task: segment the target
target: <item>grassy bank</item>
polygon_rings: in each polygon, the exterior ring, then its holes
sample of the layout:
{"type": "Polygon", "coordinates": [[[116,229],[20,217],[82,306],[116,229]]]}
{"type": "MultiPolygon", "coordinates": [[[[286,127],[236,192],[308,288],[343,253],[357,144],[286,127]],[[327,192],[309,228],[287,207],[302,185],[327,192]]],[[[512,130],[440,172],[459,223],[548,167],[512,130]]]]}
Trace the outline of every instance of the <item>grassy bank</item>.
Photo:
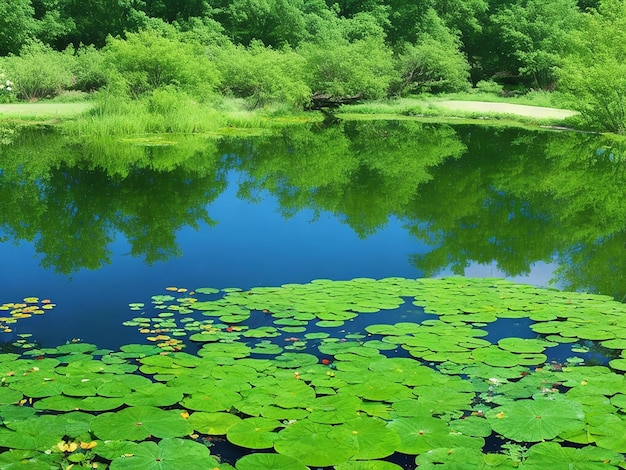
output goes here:
{"type": "MultiPolygon", "coordinates": [[[[129,135],[171,133],[230,134],[300,122],[323,119],[320,112],[297,112],[292,109],[277,105],[249,110],[245,101],[234,99],[221,99],[201,104],[180,93],[156,92],[149,97],[139,100],[125,100],[112,96],[89,101],[67,103],[54,101],[48,102],[5,104],[0,105],[0,121],[10,122],[14,125],[51,124],[61,125],[66,133],[77,135],[129,135]]],[[[536,93],[534,97],[516,98],[503,98],[486,92],[460,95],[428,96],[369,102],[342,106],[335,115],[344,119],[381,119],[404,118],[451,121],[494,121],[509,125],[576,127],[576,118],[574,112],[543,106],[551,99],[549,95],[536,93]],[[466,101],[469,97],[480,101],[466,101]]]]}

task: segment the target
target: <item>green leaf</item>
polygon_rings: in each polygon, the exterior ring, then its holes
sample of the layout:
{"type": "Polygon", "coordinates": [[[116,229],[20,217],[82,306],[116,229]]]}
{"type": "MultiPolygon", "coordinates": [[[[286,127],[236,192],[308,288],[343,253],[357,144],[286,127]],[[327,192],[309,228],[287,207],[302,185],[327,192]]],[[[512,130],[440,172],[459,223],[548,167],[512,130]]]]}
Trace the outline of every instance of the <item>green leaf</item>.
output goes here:
{"type": "Polygon", "coordinates": [[[291,457],[283,455],[271,453],[258,453],[256,454],[250,454],[243,457],[236,462],[236,470],[308,470],[308,467],[291,457]]]}
{"type": "Polygon", "coordinates": [[[306,419],[292,424],[278,433],[278,437],[273,445],[277,453],[292,457],[305,465],[322,467],[340,464],[350,459],[357,449],[344,442],[337,442],[328,436],[333,426],[316,423],[306,419]]]}
{"type": "Polygon", "coordinates": [[[152,442],[143,442],[137,445],[132,455],[119,457],[113,460],[110,466],[110,470],[140,469],[144,470],[177,470],[181,469],[198,470],[204,470],[218,466],[218,462],[211,456],[208,448],[201,444],[189,440],[165,438],[158,443],[152,442]]]}
{"type": "Polygon", "coordinates": [[[274,419],[270,419],[258,417],[244,419],[232,425],[226,433],[228,441],[239,446],[254,449],[264,449],[273,447],[274,442],[277,438],[277,434],[275,430],[282,427],[280,422],[274,419]]]}
{"type": "Polygon", "coordinates": [[[104,413],[95,417],[91,423],[92,432],[99,438],[105,440],[124,440],[139,441],[151,436],[162,438],[186,436],[193,431],[193,427],[181,416],[180,412],[175,410],[165,411],[155,407],[147,406],[138,406],[124,409],[120,411],[104,413]]]}
{"type": "Polygon", "coordinates": [[[565,399],[539,399],[537,400],[521,400],[489,410],[486,414],[488,420],[494,431],[509,439],[519,442],[534,442],[551,439],[564,432],[584,426],[584,414],[580,403],[565,399]]]}

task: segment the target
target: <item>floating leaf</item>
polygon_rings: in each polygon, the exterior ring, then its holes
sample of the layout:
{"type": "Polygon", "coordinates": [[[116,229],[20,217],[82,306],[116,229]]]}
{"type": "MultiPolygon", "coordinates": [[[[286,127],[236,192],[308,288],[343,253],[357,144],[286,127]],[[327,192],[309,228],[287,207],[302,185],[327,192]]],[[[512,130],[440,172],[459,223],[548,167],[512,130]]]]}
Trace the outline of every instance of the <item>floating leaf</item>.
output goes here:
{"type": "Polygon", "coordinates": [[[297,422],[280,431],[274,445],[276,452],[292,457],[305,465],[322,467],[340,464],[347,461],[356,452],[356,448],[345,442],[338,442],[328,436],[332,426],[312,422],[306,419],[297,422]]]}
{"type": "Polygon", "coordinates": [[[272,447],[277,437],[275,430],[281,427],[281,423],[275,419],[271,419],[258,417],[244,419],[230,426],[226,434],[229,442],[244,447],[252,449],[264,449],[272,447]]]}
{"type": "Polygon", "coordinates": [[[328,437],[342,443],[349,443],[349,446],[355,449],[352,458],[366,460],[383,458],[393,454],[400,443],[400,438],[395,432],[388,428],[386,422],[377,418],[362,417],[349,420],[343,424],[334,427],[328,432],[328,437]]]}
{"type": "Polygon", "coordinates": [[[551,439],[566,431],[584,427],[584,415],[580,403],[565,399],[552,400],[546,399],[537,400],[521,400],[489,410],[486,415],[494,431],[509,439],[519,442],[534,442],[551,439]]]}
{"type": "Polygon", "coordinates": [[[105,440],[132,440],[139,441],[151,436],[163,438],[185,436],[193,431],[192,426],[182,418],[177,410],[165,411],[155,407],[147,406],[128,407],[118,412],[109,412],[96,416],[91,423],[93,433],[99,438],[105,440]]]}
{"type": "Polygon", "coordinates": [[[271,453],[259,453],[247,455],[237,461],[236,466],[236,470],[308,470],[308,467],[291,457],[283,455],[271,453]]]}
{"type": "Polygon", "coordinates": [[[189,422],[197,432],[202,434],[219,435],[226,434],[229,429],[234,425],[240,422],[241,418],[233,414],[221,412],[213,413],[197,412],[191,414],[188,419],[189,422]]]}
{"type": "Polygon", "coordinates": [[[154,442],[142,442],[135,447],[132,455],[118,457],[111,462],[110,469],[115,470],[129,469],[162,470],[175,470],[179,469],[202,470],[218,467],[218,462],[211,456],[208,448],[201,444],[189,440],[177,439],[162,439],[158,444],[154,442]]]}

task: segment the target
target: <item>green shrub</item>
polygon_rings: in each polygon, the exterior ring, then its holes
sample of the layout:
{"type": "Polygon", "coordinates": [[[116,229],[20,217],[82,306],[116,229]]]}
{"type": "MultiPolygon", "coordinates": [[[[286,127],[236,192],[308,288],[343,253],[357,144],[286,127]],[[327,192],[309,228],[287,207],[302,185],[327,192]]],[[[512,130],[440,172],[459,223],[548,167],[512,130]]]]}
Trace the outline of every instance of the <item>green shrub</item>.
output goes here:
{"type": "Polygon", "coordinates": [[[15,96],[15,92],[13,86],[13,82],[7,78],[7,75],[3,72],[0,71],[0,103],[8,103],[13,101],[15,96]]]}
{"type": "Polygon", "coordinates": [[[400,96],[407,93],[444,92],[452,92],[468,90],[470,85],[468,80],[470,67],[464,55],[459,51],[455,42],[451,41],[440,41],[427,34],[422,36],[417,44],[405,44],[395,61],[396,68],[401,78],[393,84],[393,91],[400,96]]]}
{"type": "Polygon", "coordinates": [[[72,85],[72,70],[74,59],[72,52],[58,52],[38,41],[31,41],[22,48],[19,56],[11,56],[5,59],[5,65],[8,73],[13,79],[16,94],[19,99],[30,100],[55,96],[72,85]]]}
{"type": "Polygon", "coordinates": [[[106,65],[113,72],[108,80],[118,80],[122,78],[130,95],[136,98],[163,86],[175,86],[204,99],[213,94],[219,81],[219,72],[208,59],[202,45],[183,41],[172,31],[146,30],[136,33],[129,33],[126,40],[110,38],[105,49],[106,53],[106,65]]]}
{"type": "Polygon", "coordinates": [[[277,50],[264,47],[260,42],[253,42],[249,47],[239,46],[227,46],[214,50],[216,63],[222,72],[224,85],[223,92],[234,96],[248,99],[252,108],[263,106],[271,103],[280,102],[297,109],[301,108],[310,101],[311,91],[305,80],[305,72],[306,62],[303,57],[288,48],[277,50]]]}
{"type": "Polygon", "coordinates": [[[350,41],[326,41],[318,43],[304,43],[298,51],[306,58],[308,66],[308,83],[314,94],[320,94],[335,98],[358,96],[364,99],[378,99],[386,96],[390,84],[394,75],[391,51],[378,38],[350,41]]]}
{"type": "Polygon", "coordinates": [[[492,80],[482,80],[475,84],[475,88],[476,92],[481,93],[485,93],[500,94],[503,90],[503,85],[500,84],[492,80]]]}
{"type": "Polygon", "coordinates": [[[108,79],[107,66],[104,54],[92,45],[85,47],[81,47],[75,52],[73,89],[88,92],[92,92],[101,88],[108,83],[108,79]]]}

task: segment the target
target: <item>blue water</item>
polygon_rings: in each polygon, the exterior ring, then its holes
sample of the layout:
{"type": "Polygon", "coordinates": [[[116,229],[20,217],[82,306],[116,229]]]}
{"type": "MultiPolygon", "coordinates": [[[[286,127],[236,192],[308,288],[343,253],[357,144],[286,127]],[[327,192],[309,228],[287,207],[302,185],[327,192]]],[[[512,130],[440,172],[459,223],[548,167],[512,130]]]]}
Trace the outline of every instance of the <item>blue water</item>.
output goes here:
{"type": "Polygon", "coordinates": [[[261,202],[250,203],[237,197],[237,172],[230,172],[228,188],[206,208],[212,219],[219,223],[211,227],[201,222],[198,230],[186,227],[178,231],[176,240],[182,256],[148,266],[141,258],[130,256],[130,246],[120,233],[109,246],[111,253],[110,263],[96,271],[82,269],[68,276],[40,267],[40,256],[35,252],[34,243],[22,242],[16,245],[12,242],[0,244],[0,302],[18,301],[30,295],[50,299],[58,306],[47,314],[19,321],[13,333],[33,333],[42,346],[55,346],[75,338],[112,348],[133,341],[146,340],[132,329],[120,324],[133,316],[127,305],[132,302],[150,302],[150,296],[165,293],[165,287],[174,286],[192,289],[200,287],[236,287],[245,288],[307,282],[317,278],[348,279],[359,277],[381,278],[391,276],[414,278],[423,276],[408,260],[408,255],[425,252],[428,248],[409,235],[396,218],[390,218],[389,225],[363,240],[331,213],[322,213],[316,219],[311,211],[305,209],[287,220],[280,214],[276,200],[268,194],[261,194],[261,202]]]}

